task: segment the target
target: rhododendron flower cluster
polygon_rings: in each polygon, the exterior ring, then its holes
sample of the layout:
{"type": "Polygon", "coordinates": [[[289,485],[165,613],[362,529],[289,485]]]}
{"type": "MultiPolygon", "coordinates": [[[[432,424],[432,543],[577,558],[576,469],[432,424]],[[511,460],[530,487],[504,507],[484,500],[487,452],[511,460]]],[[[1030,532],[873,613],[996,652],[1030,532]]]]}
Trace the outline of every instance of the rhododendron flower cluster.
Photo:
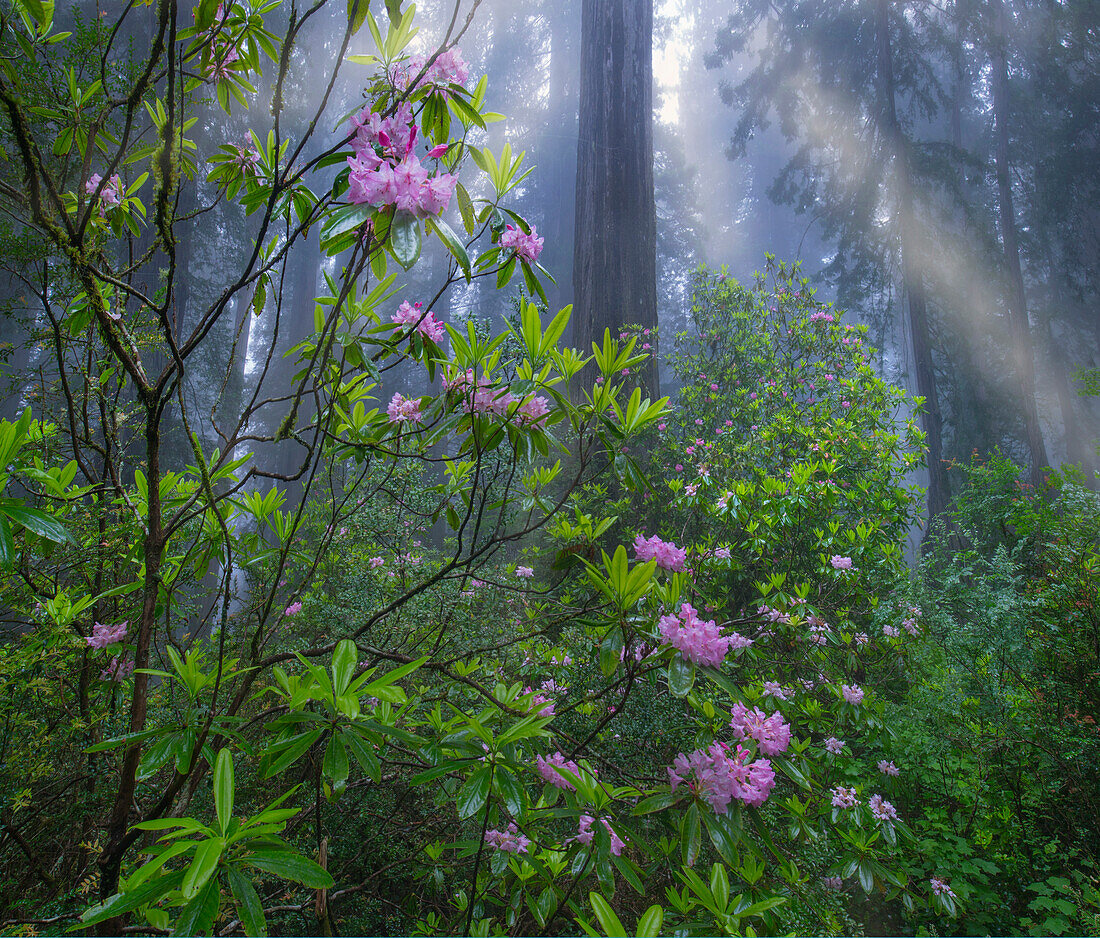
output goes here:
{"type": "MultiPolygon", "coordinates": [[[[114,174],[103,186],[99,193],[100,207],[101,213],[105,206],[118,206],[121,202],[122,184],[119,174],[114,174]]],[[[85,192],[89,195],[94,195],[103,178],[100,174],[96,173],[91,175],[85,184],[85,192]]]]}
{"type": "Polygon", "coordinates": [[[534,571],[532,567],[519,565],[515,568],[515,575],[520,578],[530,578],[534,576],[534,571]]]}
{"type": "Polygon", "coordinates": [[[407,301],[401,304],[396,313],[391,316],[392,321],[400,328],[415,326],[417,332],[434,342],[438,343],[446,335],[443,323],[436,319],[432,311],[423,312],[423,304],[419,302],[410,305],[407,301]]]}
{"type": "Polygon", "coordinates": [[[642,561],[656,560],[658,567],[675,572],[683,571],[686,561],[686,549],[677,547],[675,543],[662,541],[659,536],[655,535],[647,539],[641,535],[637,535],[633,544],[636,554],[637,560],[642,561]]]}
{"type": "Polygon", "coordinates": [[[110,660],[108,666],[101,671],[100,678],[102,680],[120,683],[130,676],[134,671],[135,665],[132,660],[125,659],[121,656],[116,656],[110,660]]]}
{"type": "Polygon", "coordinates": [[[739,745],[731,758],[728,746],[716,741],[707,749],[694,750],[690,755],[679,754],[668,771],[672,791],[676,791],[681,784],[685,784],[708,803],[717,815],[727,814],[732,800],[737,799],[750,806],[758,807],[766,801],[775,783],[775,776],[769,760],[763,759],[747,762],[750,753],[739,745]]]}
{"type": "Polygon", "coordinates": [[[283,615],[290,616],[294,616],[301,612],[303,607],[301,601],[297,601],[287,606],[283,615]]]}
{"type": "Polygon", "coordinates": [[[534,694],[531,705],[528,712],[541,716],[551,717],[555,715],[555,703],[541,694],[534,693],[531,686],[524,687],[524,694],[534,694]]]}
{"type": "Polygon", "coordinates": [[[839,570],[848,570],[852,569],[852,558],[838,555],[834,555],[830,558],[830,562],[833,568],[839,570]]]}
{"type": "Polygon", "coordinates": [[[743,740],[750,737],[756,741],[760,752],[768,756],[777,755],[787,750],[790,740],[790,727],[777,710],[767,717],[760,708],[748,709],[738,701],[732,708],[730,725],[737,740],[743,740]]]}
{"type": "Polygon", "coordinates": [[[844,700],[853,705],[859,705],[862,701],[864,697],[864,691],[860,686],[843,684],[842,687],[842,693],[844,700]]]}
{"type": "Polygon", "coordinates": [[[503,852],[518,854],[527,853],[530,845],[530,839],[519,833],[516,823],[510,823],[505,831],[491,830],[485,830],[484,841],[488,844],[503,852]]]}
{"type": "MultiPolygon", "coordinates": [[[[460,50],[453,48],[438,55],[415,86],[417,89],[430,85],[465,84],[469,77],[469,65],[462,57],[460,50]]],[[[393,65],[390,69],[388,78],[398,91],[407,91],[410,82],[423,71],[427,60],[423,55],[413,55],[403,62],[393,65]]],[[[446,88],[438,88],[438,93],[445,95],[449,93],[446,88]]]]}
{"type": "Polygon", "coordinates": [[[580,769],[574,761],[566,760],[563,754],[559,751],[547,758],[539,754],[536,758],[536,769],[545,782],[558,788],[572,791],[576,788],[568,779],[555,770],[554,766],[564,768],[576,775],[580,775],[580,769]]]}
{"type": "Polygon", "coordinates": [[[764,693],[779,700],[786,701],[790,698],[787,690],[777,682],[771,681],[764,681],[763,685],[764,693]]]}
{"type": "Polygon", "coordinates": [[[892,761],[880,760],[877,764],[879,771],[886,775],[895,777],[899,775],[899,770],[892,761]]]}
{"type": "Polygon", "coordinates": [[[399,393],[395,393],[387,408],[389,422],[397,424],[407,421],[412,422],[419,422],[422,418],[420,400],[415,398],[406,398],[399,393]]]}
{"type": "Polygon", "coordinates": [[[884,800],[881,795],[875,794],[869,798],[868,805],[874,817],[879,820],[897,819],[897,813],[893,805],[889,802],[884,800]]]}
{"type": "Polygon", "coordinates": [[[824,741],[824,748],[830,753],[836,755],[842,753],[845,744],[843,741],[835,737],[830,737],[824,741]]]}
{"type": "Polygon", "coordinates": [[[831,802],[834,807],[845,809],[855,807],[860,803],[855,789],[838,786],[832,789],[831,793],[832,797],[831,802]]]}
{"type": "MultiPolygon", "coordinates": [[[[463,395],[467,411],[473,413],[491,413],[506,417],[517,399],[507,387],[496,387],[492,381],[485,376],[475,377],[473,369],[465,369],[443,380],[445,390],[463,395]]],[[[548,400],[543,396],[531,395],[518,404],[513,414],[522,425],[541,426],[550,412],[548,400]]]]}
{"type": "MultiPolygon", "coordinates": [[[[586,846],[591,843],[595,833],[591,828],[595,820],[592,816],[585,814],[580,816],[578,832],[574,840],[586,846]]],[[[610,837],[610,850],[613,856],[620,856],[626,843],[615,833],[608,820],[602,818],[601,823],[607,831],[610,837]]]]}
{"type": "Polygon", "coordinates": [[[718,628],[713,620],[704,621],[699,618],[696,611],[690,604],[683,603],[678,615],[667,615],[659,618],[659,632],[663,641],[677,649],[687,661],[719,668],[729,649],[730,639],[721,635],[718,628]]]}
{"type": "Polygon", "coordinates": [[[88,647],[97,649],[101,649],[124,640],[127,634],[127,620],[113,626],[105,625],[98,622],[94,622],[92,635],[86,637],[85,640],[88,647]]]}
{"type": "Polygon", "coordinates": [[[950,886],[943,880],[937,877],[931,877],[929,881],[932,892],[937,896],[946,896],[954,899],[956,896],[950,886]]]}
{"type": "Polygon", "coordinates": [[[418,128],[413,119],[412,106],[406,101],[400,104],[393,115],[386,118],[365,108],[350,119],[355,155],[347,160],[350,171],[347,199],[350,204],[369,204],[380,208],[390,205],[419,217],[437,216],[448,207],[457,181],[455,177],[447,173],[432,174],[422,163],[414,151],[418,128]]]}
{"type": "Polygon", "coordinates": [[[544,238],[538,237],[536,228],[533,224],[529,235],[521,229],[509,224],[501,236],[500,246],[505,249],[514,249],[517,258],[530,264],[536,262],[543,248],[544,238]]]}

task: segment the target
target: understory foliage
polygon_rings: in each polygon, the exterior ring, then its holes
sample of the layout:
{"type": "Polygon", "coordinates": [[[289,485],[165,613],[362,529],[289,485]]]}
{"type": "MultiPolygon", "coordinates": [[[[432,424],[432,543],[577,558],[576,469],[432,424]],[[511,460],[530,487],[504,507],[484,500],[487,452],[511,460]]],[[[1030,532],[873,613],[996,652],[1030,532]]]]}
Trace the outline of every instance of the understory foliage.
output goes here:
{"type": "MultiPolygon", "coordinates": [[[[1079,903],[1065,928],[1085,927],[1095,889],[1070,859],[1095,849],[1093,814],[1066,820],[1096,789],[1096,516],[1086,492],[1066,482],[1052,503],[978,476],[956,511],[971,552],[932,552],[913,588],[902,545],[919,507],[906,476],[923,458],[909,399],[880,379],[863,332],[816,298],[797,270],[772,262],[752,287],[700,270],[690,326],[668,358],[683,384],[675,401],[644,399],[635,385],[657,337],[631,328],[580,351],[561,346],[570,315],[521,298],[506,329],[445,320],[430,309],[448,287],[477,280],[543,297],[542,239],[508,204],[524,177],[523,154],[481,146],[486,94],[448,33],[429,56],[410,56],[415,7],[338,4],[343,39],[332,69],[357,68],[363,99],[330,103],[323,88],[302,139],[284,137],[280,110],[293,48],[317,11],[202,0],[185,30],[170,3],[129,8],[155,39],[123,95],[73,67],[59,90],[44,63],[74,37],[53,32],[49,5],[23,0],[4,25],[0,89],[5,147],[25,186],[5,204],[44,245],[43,321],[57,371],[21,420],[0,423],[0,543],[6,624],[0,671],[0,905],[11,933],[288,934],[718,934],[853,933],[872,909],[922,928],[982,927],[1021,914],[1049,932],[1064,880],[1079,903]],[[198,313],[178,317],[177,251],[200,232],[207,197],[254,219],[255,249],[198,313]],[[239,352],[250,318],[288,327],[279,295],[291,250],[313,250],[326,275],[309,334],[239,352]],[[269,126],[205,152],[187,134],[216,105],[269,126]],[[214,412],[199,410],[185,387],[211,379],[204,353],[215,335],[233,335],[214,412]],[[402,281],[429,242],[449,258],[437,292],[415,292],[402,281]],[[1061,845],[1045,867],[1019,857],[1018,821],[1034,854],[1055,827],[1061,845]],[[273,85],[271,114],[246,109],[262,81],[273,85]],[[1001,869],[1016,878],[1016,899],[990,897],[1001,869]],[[54,110],[28,101],[66,93],[81,106],[54,110]],[[374,54],[346,56],[354,34],[369,35],[374,54]],[[423,379],[421,395],[396,380],[398,367],[423,379]],[[937,757],[953,787],[928,780],[937,757]],[[1002,614],[1019,634],[990,628],[1002,614]]],[[[110,26],[79,34],[99,50],[91,70],[112,68],[110,26]]]]}

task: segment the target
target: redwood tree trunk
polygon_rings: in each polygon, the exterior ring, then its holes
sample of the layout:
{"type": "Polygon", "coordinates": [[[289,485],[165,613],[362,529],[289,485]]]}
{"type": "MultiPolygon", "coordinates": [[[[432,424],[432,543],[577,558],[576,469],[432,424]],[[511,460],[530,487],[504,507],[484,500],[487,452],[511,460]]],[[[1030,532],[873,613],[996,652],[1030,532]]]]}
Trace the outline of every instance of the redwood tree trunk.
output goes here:
{"type": "Polygon", "coordinates": [[[1043,468],[1049,465],[1038,416],[1035,388],[1035,373],[1028,311],[1019,250],[1010,172],[1008,119],[1007,24],[1003,0],[993,0],[994,34],[991,56],[995,142],[995,159],[1001,235],[1007,278],[1007,298],[1013,350],[1029,455],[1032,485],[1038,486],[1043,468]]]}
{"type": "MultiPolygon", "coordinates": [[[[656,220],[654,200],[652,114],[652,0],[583,0],[580,97],[573,278],[574,294],[573,343],[580,351],[590,351],[592,341],[601,342],[606,328],[615,336],[623,324],[636,323],[651,329],[657,325],[656,292],[656,220]]],[[[657,370],[652,359],[641,380],[650,397],[658,396],[657,370]]]]}

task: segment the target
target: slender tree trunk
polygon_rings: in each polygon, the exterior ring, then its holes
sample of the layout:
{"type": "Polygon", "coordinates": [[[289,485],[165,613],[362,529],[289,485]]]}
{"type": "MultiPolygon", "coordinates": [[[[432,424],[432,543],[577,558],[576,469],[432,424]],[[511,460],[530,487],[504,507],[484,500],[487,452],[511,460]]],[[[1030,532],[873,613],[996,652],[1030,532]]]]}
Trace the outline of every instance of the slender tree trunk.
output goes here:
{"type": "MultiPolygon", "coordinates": [[[[652,0],[582,0],[582,22],[580,101],[573,278],[574,292],[573,343],[583,352],[601,340],[607,328],[615,335],[623,324],[635,323],[651,329],[657,325],[656,294],[656,218],[654,200],[652,115],[652,0]]],[[[651,397],[658,396],[657,364],[651,359],[640,380],[651,397]]]]}
{"type": "Polygon", "coordinates": [[[992,11],[995,18],[993,44],[991,54],[994,121],[995,127],[995,163],[998,193],[1001,238],[1007,275],[1007,297],[1013,350],[1030,462],[1030,477],[1033,485],[1038,486],[1041,480],[1041,471],[1048,463],[1037,409],[1032,341],[1017,233],[1009,158],[1009,95],[1007,65],[1007,17],[1003,0],[992,0],[992,11]]]}
{"type": "Polygon", "coordinates": [[[922,255],[920,237],[914,206],[908,156],[896,112],[895,87],[889,26],[890,0],[878,0],[876,29],[877,61],[882,129],[887,140],[894,171],[895,195],[898,205],[903,281],[912,337],[918,394],[925,400],[921,421],[927,440],[929,482],[927,496],[929,522],[946,509],[948,495],[948,482],[943,459],[942,436],[942,417],[933,363],[928,307],[921,261],[922,255]]]}

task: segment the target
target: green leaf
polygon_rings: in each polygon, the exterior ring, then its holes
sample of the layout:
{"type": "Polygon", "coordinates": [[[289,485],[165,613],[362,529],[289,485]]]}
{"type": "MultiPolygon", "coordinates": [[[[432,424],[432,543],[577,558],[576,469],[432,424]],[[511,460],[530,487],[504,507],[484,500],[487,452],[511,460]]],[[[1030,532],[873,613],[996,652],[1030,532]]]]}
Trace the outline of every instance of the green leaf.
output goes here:
{"type": "Polygon", "coordinates": [[[216,810],[221,830],[224,835],[231,819],[234,805],[234,769],[233,760],[228,748],[221,748],[218,754],[214,771],[214,794],[216,810]]]}
{"type": "Polygon", "coordinates": [[[347,0],[347,8],[350,30],[352,35],[356,34],[362,26],[369,10],[369,0],[347,0]]]}
{"type": "Polygon", "coordinates": [[[323,771],[325,776],[337,784],[344,782],[349,776],[349,764],[346,750],[339,735],[332,735],[329,739],[323,761],[323,771]]]}
{"type": "Polygon", "coordinates": [[[589,900],[598,921],[605,934],[611,938],[626,938],[627,933],[625,928],[612,908],[601,895],[593,891],[589,895],[589,900]]]}
{"type": "Polygon", "coordinates": [[[695,678],[695,668],[694,664],[685,660],[681,654],[677,653],[670,661],[668,667],[668,681],[670,693],[678,697],[686,697],[693,687],[695,678]]]}
{"type": "Polygon", "coordinates": [[[491,765],[486,764],[479,767],[464,783],[459,790],[456,800],[457,811],[460,819],[468,818],[483,808],[489,793],[491,776],[493,770],[491,765]]]}
{"type": "Polygon", "coordinates": [[[637,928],[637,934],[638,938],[657,938],[660,933],[663,920],[663,907],[659,904],[654,904],[649,907],[639,920],[637,928]]]}
{"type": "Polygon", "coordinates": [[[176,936],[189,936],[210,934],[220,906],[220,890],[217,878],[209,878],[204,886],[183,909],[172,933],[176,936]]]}
{"type": "Polygon", "coordinates": [[[704,817],[704,822],[713,845],[723,859],[732,866],[738,866],[740,862],[737,849],[740,838],[740,816],[739,811],[736,815],[732,813],[719,817],[708,812],[704,817]]]}
{"type": "Polygon", "coordinates": [[[69,931],[79,930],[133,910],[156,901],[162,896],[179,888],[184,878],[184,870],[177,870],[142,884],[138,888],[114,895],[104,902],[87,910],[81,915],[80,924],[72,927],[69,931]]]}
{"type": "Polygon", "coordinates": [[[372,744],[353,730],[347,730],[342,732],[342,738],[346,747],[362,768],[365,773],[376,783],[380,782],[381,776],[380,764],[372,744]]]}
{"type": "Polygon", "coordinates": [[[493,776],[493,787],[501,798],[508,810],[514,817],[518,817],[522,814],[524,801],[524,789],[514,774],[509,770],[499,765],[493,776]]]}
{"type": "Polygon", "coordinates": [[[227,875],[232,893],[236,901],[238,915],[246,935],[252,938],[267,936],[267,927],[261,901],[249,878],[233,864],[227,867],[227,875]]]}
{"type": "Polygon", "coordinates": [[[204,886],[214,873],[217,868],[224,846],[224,841],[219,838],[209,838],[200,842],[195,851],[195,855],[185,875],[181,888],[184,898],[191,898],[204,886]]]}
{"type": "Polygon", "coordinates": [[[331,888],[335,881],[328,872],[317,863],[291,850],[285,850],[260,848],[254,850],[244,859],[245,863],[289,881],[293,881],[310,888],[331,888]]]}
{"type": "Polygon", "coordinates": [[[30,508],[6,505],[0,507],[0,514],[5,515],[17,524],[37,535],[57,543],[65,543],[71,540],[66,528],[49,515],[39,510],[30,508]]]}
{"type": "Polygon", "coordinates": [[[680,831],[682,858],[685,866],[692,867],[698,855],[701,841],[701,833],[700,812],[697,804],[692,804],[685,813],[681,822],[680,831]]]}
{"type": "Polygon", "coordinates": [[[666,809],[676,802],[680,797],[676,792],[667,791],[652,795],[644,799],[635,806],[632,813],[636,816],[644,815],[666,809]]]}
{"type": "Polygon", "coordinates": [[[429,228],[434,229],[441,240],[455,258],[465,276],[465,280],[469,283],[471,279],[471,262],[464,243],[447,223],[441,217],[427,221],[429,228]]]}
{"type": "Polygon", "coordinates": [[[11,568],[14,558],[14,543],[11,531],[6,519],[0,514],[0,566],[6,569],[11,568]]]}
{"type": "Polygon", "coordinates": [[[270,761],[262,773],[262,778],[268,778],[283,771],[303,755],[320,738],[324,731],[320,729],[314,729],[293,737],[291,742],[279,751],[278,755],[272,755],[270,750],[263,756],[266,761],[270,755],[270,761]]]}
{"type": "Polygon", "coordinates": [[[396,261],[406,270],[411,269],[419,258],[421,250],[421,234],[419,221],[410,212],[398,210],[390,226],[388,245],[396,261]]]}
{"type": "Polygon", "coordinates": [[[333,654],[332,663],[333,683],[334,691],[337,696],[344,694],[358,661],[358,652],[354,642],[345,638],[338,643],[333,654]]]}

